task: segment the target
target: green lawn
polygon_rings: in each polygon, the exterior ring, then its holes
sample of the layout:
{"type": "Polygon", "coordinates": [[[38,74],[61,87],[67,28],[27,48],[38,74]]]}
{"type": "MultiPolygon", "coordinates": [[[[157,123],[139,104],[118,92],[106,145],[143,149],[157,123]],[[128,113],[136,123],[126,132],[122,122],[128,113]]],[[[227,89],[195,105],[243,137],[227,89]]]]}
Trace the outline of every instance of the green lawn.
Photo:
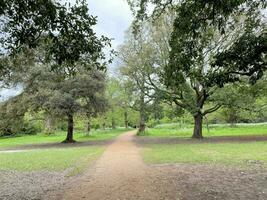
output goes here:
{"type": "MultiPolygon", "coordinates": [[[[58,142],[62,142],[65,138],[67,133],[63,132],[58,132],[58,133],[51,135],[38,134],[36,135],[25,135],[13,137],[0,137],[0,148],[15,147],[15,146],[31,144],[53,143],[58,142]]],[[[74,135],[74,139],[78,141],[102,140],[108,140],[113,138],[126,131],[128,131],[125,129],[117,129],[113,130],[105,130],[107,131],[102,130],[96,131],[92,131],[92,134],[88,136],[84,133],[80,132],[75,132],[74,135]]]]}
{"type": "Polygon", "coordinates": [[[31,150],[23,152],[3,153],[0,152],[0,170],[7,170],[30,171],[38,171],[42,170],[55,171],[62,171],[66,169],[70,169],[69,175],[74,175],[83,171],[88,165],[102,154],[104,147],[81,147],[77,148],[56,149],[38,150],[31,150]]]}
{"type": "Polygon", "coordinates": [[[207,143],[189,144],[159,145],[150,145],[143,149],[143,157],[145,162],[150,163],[197,163],[201,164],[205,163],[212,164],[240,165],[243,165],[256,163],[267,164],[267,142],[253,142],[249,143],[207,143]]]}
{"type": "MultiPolygon", "coordinates": [[[[230,127],[229,125],[210,125],[209,128],[209,132],[203,123],[203,136],[209,137],[214,136],[230,136],[251,135],[267,135],[267,124],[258,124],[238,125],[234,127],[230,127]]],[[[165,125],[160,125],[153,128],[147,130],[146,133],[147,136],[158,137],[191,137],[193,132],[193,126],[191,125],[183,126],[185,125],[181,126],[181,128],[179,124],[163,124],[165,125]]]]}

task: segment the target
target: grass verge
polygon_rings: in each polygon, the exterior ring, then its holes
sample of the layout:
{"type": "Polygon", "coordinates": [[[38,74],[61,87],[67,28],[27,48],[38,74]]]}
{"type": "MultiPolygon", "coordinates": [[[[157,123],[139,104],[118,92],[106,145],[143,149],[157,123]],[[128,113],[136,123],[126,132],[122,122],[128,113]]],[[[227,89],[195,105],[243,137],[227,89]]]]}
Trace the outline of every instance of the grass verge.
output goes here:
{"type": "Polygon", "coordinates": [[[69,168],[69,175],[74,175],[83,171],[86,167],[100,156],[105,149],[102,147],[81,147],[77,148],[56,149],[42,150],[32,150],[20,152],[10,153],[0,153],[0,170],[6,170],[29,171],[38,171],[42,170],[53,171],[63,171],[69,168]]]}
{"type": "Polygon", "coordinates": [[[187,163],[210,164],[240,165],[245,166],[249,164],[262,164],[267,166],[267,142],[251,142],[249,143],[221,143],[186,144],[164,145],[150,145],[145,148],[142,153],[145,162],[154,164],[171,163],[187,163]]]}

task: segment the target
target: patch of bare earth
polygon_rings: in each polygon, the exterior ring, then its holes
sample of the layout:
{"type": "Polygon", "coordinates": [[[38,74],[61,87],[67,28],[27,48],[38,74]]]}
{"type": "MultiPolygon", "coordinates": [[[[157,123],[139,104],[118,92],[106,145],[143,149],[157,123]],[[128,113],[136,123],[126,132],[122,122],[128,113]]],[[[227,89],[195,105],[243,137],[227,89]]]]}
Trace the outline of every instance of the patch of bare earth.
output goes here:
{"type": "Polygon", "coordinates": [[[48,171],[36,172],[22,172],[8,171],[0,170],[0,200],[32,200],[51,199],[56,199],[58,191],[62,188],[65,180],[65,173],[46,172],[48,171]]]}
{"type": "Polygon", "coordinates": [[[175,185],[175,189],[174,193],[178,191],[178,199],[183,200],[255,200],[267,200],[267,170],[262,168],[258,168],[243,170],[227,167],[217,166],[199,165],[179,164],[176,165],[158,165],[151,166],[154,170],[158,170],[158,174],[160,174],[159,179],[163,177],[168,180],[167,185],[172,183],[175,185]]]}

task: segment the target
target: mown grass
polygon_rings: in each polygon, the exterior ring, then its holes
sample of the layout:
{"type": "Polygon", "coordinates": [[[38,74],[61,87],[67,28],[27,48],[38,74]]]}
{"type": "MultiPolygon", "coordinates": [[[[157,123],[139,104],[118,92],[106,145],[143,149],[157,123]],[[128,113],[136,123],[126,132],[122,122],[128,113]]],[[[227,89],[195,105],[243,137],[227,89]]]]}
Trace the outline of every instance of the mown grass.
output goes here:
{"type": "MultiPolygon", "coordinates": [[[[66,137],[66,133],[62,131],[56,133],[52,135],[39,134],[35,135],[24,135],[12,137],[0,137],[0,148],[15,147],[21,145],[37,144],[62,142],[65,138],[66,137]]],[[[113,138],[126,131],[128,130],[126,129],[117,129],[113,130],[102,130],[94,131],[89,135],[83,132],[75,132],[74,135],[74,140],[82,142],[82,141],[101,140],[108,140],[113,138]]]]}
{"type": "Polygon", "coordinates": [[[267,142],[252,142],[250,143],[203,143],[191,144],[157,145],[150,145],[146,147],[143,151],[143,157],[145,162],[150,163],[156,164],[167,163],[187,163],[210,164],[218,164],[233,165],[244,166],[248,164],[262,164],[267,167],[267,142]]]}
{"type": "MultiPolygon", "coordinates": [[[[236,126],[222,125],[210,125],[208,130],[205,126],[205,124],[203,124],[203,136],[205,137],[222,136],[234,136],[263,135],[267,135],[267,125],[266,123],[264,124],[237,124],[236,126]]],[[[146,134],[144,135],[155,137],[191,137],[193,132],[193,126],[191,125],[182,125],[182,126],[178,124],[163,124],[165,125],[160,125],[153,128],[147,129],[146,134]]]]}
{"type": "Polygon", "coordinates": [[[8,153],[0,152],[0,170],[7,170],[28,171],[38,171],[42,170],[53,171],[61,171],[69,169],[69,175],[74,175],[81,172],[91,163],[103,153],[104,147],[81,147],[77,148],[56,149],[38,150],[31,150],[22,152],[18,152],[8,153]]]}

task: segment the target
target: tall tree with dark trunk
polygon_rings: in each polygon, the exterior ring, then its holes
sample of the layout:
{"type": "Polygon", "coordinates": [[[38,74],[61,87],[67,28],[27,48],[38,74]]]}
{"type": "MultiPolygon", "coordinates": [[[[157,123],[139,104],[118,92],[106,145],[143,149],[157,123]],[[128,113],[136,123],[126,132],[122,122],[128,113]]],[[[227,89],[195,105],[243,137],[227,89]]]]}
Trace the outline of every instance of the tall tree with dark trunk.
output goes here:
{"type": "MultiPolygon", "coordinates": [[[[38,45],[39,48],[32,49],[28,44],[21,47],[20,53],[13,54],[16,58],[12,60],[18,67],[12,73],[15,75],[19,74],[16,82],[23,85],[25,92],[40,91],[35,96],[38,100],[42,95],[47,101],[39,101],[41,107],[47,108],[59,114],[64,114],[68,119],[68,134],[65,142],[73,142],[73,119],[74,113],[80,109],[81,105],[79,99],[84,98],[84,90],[89,88],[93,85],[86,85],[87,88],[81,87],[82,83],[81,80],[87,80],[94,81],[94,76],[101,70],[105,70],[107,62],[111,62],[111,60],[106,60],[103,49],[110,46],[110,39],[103,36],[98,38],[92,28],[97,22],[96,17],[89,14],[87,5],[84,0],[79,0],[73,5],[64,5],[56,4],[56,19],[52,18],[57,22],[47,31],[41,32],[38,36],[34,35],[34,40],[38,45]],[[26,54],[30,55],[30,65],[23,62],[16,63],[17,60],[24,61],[29,59],[26,54]],[[20,59],[24,54],[27,57],[20,59]],[[84,77],[82,73],[89,78],[84,77]]],[[[40,7],[45,6],[40,3],[40,7]]],[[[45,3],[45,1],[39,1],[45,3]]]]}
{"type": "Polygon", "coordinates": [[[91,117],[92,116],[101,109],[96,106],[102,106],[99,102],[95,104],[95,100],[102,97],[105,83],[105,76],[102,72],[95,70],[88,71],[81,68],[76,67],[76,75],[68,78],[63,77],[62,74],[50,71],[50,66],[44,67],[46,66],[35,66],[27,69],[27,77],[24,78],[23,85],[24,89],[22,94],[28,101],[34,109],[35,111],[44,110],[49,113],[58,118],[65,118],[67,123],[67,135],[64,143],[70,143],[75,142],[73,137],[74,125],[74,115],[79,112],[87,114],[89,112],[91,117]]]}
{"type": "Polygon", "coordinates": [[[146,8],[149,3],[156,5],[151,17],[158,17],[170,8],[175,10],[175,19],[171,30],[169,60],[163,70],[162,83],[166,86],[164,94],[166,98],[173,101],[178,106],[182,107],[192,114],[195,122],[195,126],[192,138],[202,138],[202,125],[203,117],[208,114],[215,111],[221,107],[221,102],[216,101],[213,95],[218,88],[224,87],[224,85],[239,81],[243,76],[247,76],[252,83],[261,78],[266,68],[266,53],[267,49],[264,17],[261,11],[266,7],[266,3],[262,1],[219,1],[210,1],[192,0],[175,2],[177,1],[129,0],[130,4],[133,8],[138,8],[136,13],[135,30],[140,30],[141,21],[150,17],[146,11],[146,8]],[[214,101],[212,108],[206,105],[209,101],[214,101]]]}

